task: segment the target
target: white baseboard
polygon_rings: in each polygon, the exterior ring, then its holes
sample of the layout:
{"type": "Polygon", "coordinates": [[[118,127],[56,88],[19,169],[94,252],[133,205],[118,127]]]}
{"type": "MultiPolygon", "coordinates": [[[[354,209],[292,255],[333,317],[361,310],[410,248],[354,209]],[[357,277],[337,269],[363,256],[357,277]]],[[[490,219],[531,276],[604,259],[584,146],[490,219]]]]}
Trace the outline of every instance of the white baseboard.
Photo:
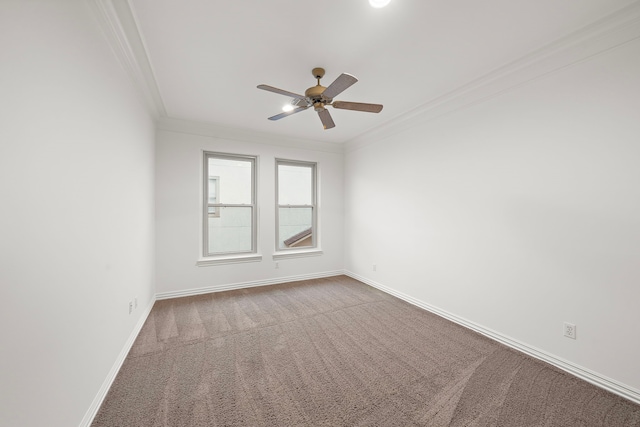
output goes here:
{"type": "Polygon", "coordinates": [[[137,337],[149,315],[156,300],[152,299],[145,311],[140,317],[121,351],[98,392],[91,404],[85,415],[80,423],[79,427],[89,427],[93,421],[109,390],[137,337]]]}
{"type": "Polygon", "coordinates": [[[164,292],[156,294],[156,299],[159,300],[205,294],[209,293],[216,292],[240,289],[284,283],[335,276],[345,274],[343,270],[332,271],[324,272],[284,277],[279,277],[270,279],[236,283],[223,285],[217,285],[199,288],[185,290],[164,292]]]}
{"type": "Polygon", "coordinates": [[[548,363],[560,369],[599,387],[618,395],[640,405],[640,390],[631,387],[593,371],[578,365],[542,350],[526,344],[456,315],[388,287],[349,271],[345,270],[344,274],[423,309],[468,328],[512,348],[522,352],[530,356],[548,363]]]}
{"type": "Polygon", "coordinates": [[[133,330],[79,426],[84,427],[90,426],[119,371],[134,342],[150,313],[155,301],[165,299],[261,286],[337,276],[346,275],[403,300],[409,303],[461,325],[530,356],[548,363],[590,383],[627,399],[640,405],[640,390],[626,385],[539,349],[533,347],[446,311],[347,270],[336,270],[333,271],[293,276],[199,288],[181,291],[158,293],[148,306],[133,330]]]}

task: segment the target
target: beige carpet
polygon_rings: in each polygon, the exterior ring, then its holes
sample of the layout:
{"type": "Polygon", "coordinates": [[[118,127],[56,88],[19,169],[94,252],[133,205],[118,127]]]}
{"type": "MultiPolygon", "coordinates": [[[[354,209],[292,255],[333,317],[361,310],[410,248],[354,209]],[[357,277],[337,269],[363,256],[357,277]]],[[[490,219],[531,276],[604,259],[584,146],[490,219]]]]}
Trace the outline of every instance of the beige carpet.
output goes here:
{"type": "Polygon", "coordinates": [[[509,349],[482,336],[347,277],[337,277],[189,297],[157,302],[92,424],[96,427],[257,426],[640,426],[640,406],[602,390],[546,364],[509,349]]]}

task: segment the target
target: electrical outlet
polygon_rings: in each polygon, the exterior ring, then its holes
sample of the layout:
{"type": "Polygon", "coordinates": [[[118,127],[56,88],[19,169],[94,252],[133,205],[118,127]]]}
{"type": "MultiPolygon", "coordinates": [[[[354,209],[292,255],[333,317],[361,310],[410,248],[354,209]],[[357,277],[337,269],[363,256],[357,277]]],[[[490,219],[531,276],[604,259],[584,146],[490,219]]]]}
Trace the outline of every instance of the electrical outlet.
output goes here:
{"type": "Polygon", "coordinates": [[[572,339],[576,339],[576,326],[577,325],[566,322],[564,324],[564,336],[572,339]]]}
{"type": "Polygon", "coordinates": [[[131,300],[129,303],[129,314],[131,314],[133,310],[133,303],[131,300]]]}
{"type": "Polygon", "coordinates": [[[375,271],[377,271],[377,265],[375,264],[373,264],[372,270],[375,271]]]}
{"type": "Polygon", "coordinates": [[[275,269],[279,269],[279,262],[275,262],[275,269]]]}

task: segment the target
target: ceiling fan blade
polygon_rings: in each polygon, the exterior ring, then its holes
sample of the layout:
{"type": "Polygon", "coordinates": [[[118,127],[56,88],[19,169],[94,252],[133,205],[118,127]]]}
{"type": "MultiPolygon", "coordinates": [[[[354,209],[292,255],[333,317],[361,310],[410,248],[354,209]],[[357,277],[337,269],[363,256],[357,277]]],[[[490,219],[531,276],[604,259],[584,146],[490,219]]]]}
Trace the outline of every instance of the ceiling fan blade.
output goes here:
{"type": "Polygon", "coordinates": [[[323,125],[325,130],[328,129],[333,128],[335,127],[335,123],[334,123],[328,110],[324,109],[320,111],[319,110],[318,114],[323,125]]]}
{"type": "Polygon", "coordinates": [[[281,113],[270,117],[268,119],[273,121],[281,119],[288,116],[299,112],[307,109],[309,107],[307,106],[300,106],[290,111],[281,113]]]}
{"type": "Polygon", "coordinates": [[[342,73],[339,77],[330,84],[324,91],[322,95],[328,99],[332,99],[358,81],[356,77],[346,73],[342,73]]]}
{"type": "Polygon", "coordinates": [[[378,113],[383,109],[383,105],[379,104],[359,103],[355,102],[335,101],[331,104],[334,108],[352,110],[365,112],[378,113]]]}
{"type": "Polygon", "coordinates": [[[306,98],[302,95],[301,95],[291,92],[270,86],[262,84],[257,86],[258,89],[260,89],[268,91],[287,96],[292,97],[290,98],[300,99],[304,100],[306,98]]]}

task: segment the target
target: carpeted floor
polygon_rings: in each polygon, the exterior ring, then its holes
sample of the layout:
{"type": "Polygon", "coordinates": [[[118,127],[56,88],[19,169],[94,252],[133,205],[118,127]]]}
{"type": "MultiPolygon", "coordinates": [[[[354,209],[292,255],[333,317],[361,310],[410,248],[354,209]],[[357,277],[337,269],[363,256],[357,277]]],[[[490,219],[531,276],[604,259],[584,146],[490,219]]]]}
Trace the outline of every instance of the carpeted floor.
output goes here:
{"type": "Polygon", "coordinates": [[[640,426],[640,407],[537,360],[528,357],[473,332],[345,276],[160,301],[156,303],[92,425],[96,427],[281,426],[640,426]]]}

